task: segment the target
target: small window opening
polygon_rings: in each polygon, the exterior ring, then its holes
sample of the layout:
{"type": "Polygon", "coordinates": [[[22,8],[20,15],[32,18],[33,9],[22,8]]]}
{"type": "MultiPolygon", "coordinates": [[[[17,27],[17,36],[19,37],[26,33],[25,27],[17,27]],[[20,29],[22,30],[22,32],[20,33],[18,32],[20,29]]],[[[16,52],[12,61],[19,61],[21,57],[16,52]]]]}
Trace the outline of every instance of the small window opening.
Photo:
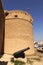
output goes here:
{"type": "Polygon", "coordinates": [[[6,16],[10,13],[7,12],[5,12],[5,16],[6,16]]]}
{"type": "Polygon", "coordinates": [[[15,17],[18,17],[18,15],[15,15],[15,17]]]}

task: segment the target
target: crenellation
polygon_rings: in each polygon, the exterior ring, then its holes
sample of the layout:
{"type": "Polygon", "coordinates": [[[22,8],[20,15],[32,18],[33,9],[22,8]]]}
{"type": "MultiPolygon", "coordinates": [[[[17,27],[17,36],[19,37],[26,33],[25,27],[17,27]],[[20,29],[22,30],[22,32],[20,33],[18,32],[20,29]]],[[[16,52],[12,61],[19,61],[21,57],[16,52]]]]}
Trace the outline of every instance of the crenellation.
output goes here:
{"type": "Polygon", "coordinates": [[[19,10],[13,10],[9,11],[8,12],[6,11],[5,13],[8,13],[8,16],[5,17],[5,19],[14,18],[16,18],[15,16],[17,16],[17,18],[21,19],[24,19],[30,21],[30,19],[32,23],[33,21],[33,20],[30,14],[26,12],[19,10]],[[22,12],[22,13],[21,14],[21,12],[22,12]]]}

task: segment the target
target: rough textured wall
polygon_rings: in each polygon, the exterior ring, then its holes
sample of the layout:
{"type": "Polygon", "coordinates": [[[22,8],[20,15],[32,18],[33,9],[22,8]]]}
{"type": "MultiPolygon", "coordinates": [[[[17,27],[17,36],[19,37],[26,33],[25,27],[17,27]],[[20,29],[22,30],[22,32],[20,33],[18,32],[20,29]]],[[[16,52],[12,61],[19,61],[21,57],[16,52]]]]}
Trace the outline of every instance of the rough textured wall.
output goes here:
{"type": "Polygon", "coordinates": [[[2,52],[3,48],[2,49],[4,41],[3,39],[4,29],[4,20],[5,22],[4,16],[4,12],[2,7],[2,3],[1,0],[0,1],[0,52],[2,52]]]}
{"type": "Polygon", "coordinates": [[[14,10],[16,11],[10,11],[8,15],[6,16],[5,27],[5,43],[4,52],[9,54],[13,54],[15,52],[25,48],[30,47],[30,50],[26,51],[27,56],[29,54],[33,54],[34,53],[34,49],[33,38],[33,31],[32,22],[33,20],[31,16],[29,16],[31,15],[27,13],[22,11],[14,10]]]}

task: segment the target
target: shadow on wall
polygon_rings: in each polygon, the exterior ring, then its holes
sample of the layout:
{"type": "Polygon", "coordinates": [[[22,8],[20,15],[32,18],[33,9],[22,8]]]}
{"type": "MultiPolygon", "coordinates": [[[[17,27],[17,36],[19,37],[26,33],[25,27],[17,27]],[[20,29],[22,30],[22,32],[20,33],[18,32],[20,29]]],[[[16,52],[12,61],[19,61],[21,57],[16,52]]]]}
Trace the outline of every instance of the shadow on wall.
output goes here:
{"type": "Polygon", "coordinates": [[[3,9],[1,0],[0,1],[0,16],[1,14],[0,19],[0,54],[3,54],[4,52],[4,35],[5,25],[5,21],[4,10],[3,9]]]}
{"type": "Polygon", "coordinates": [[[0,65],[7,65],[8,62],[0,61],[0,65]]]}

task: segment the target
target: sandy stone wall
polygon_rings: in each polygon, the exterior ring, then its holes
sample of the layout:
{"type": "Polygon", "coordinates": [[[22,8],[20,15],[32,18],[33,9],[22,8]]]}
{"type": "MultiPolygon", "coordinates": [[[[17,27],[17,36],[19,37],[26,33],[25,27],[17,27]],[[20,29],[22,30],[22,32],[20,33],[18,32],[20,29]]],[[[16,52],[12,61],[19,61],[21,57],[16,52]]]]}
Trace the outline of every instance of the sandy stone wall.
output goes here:
{"type": "Polygon", "coordinates": [[[5,21],[6,19],[5,24],[5,40],[4,53],[11,54],[13,54],[15,52],[25,48],[30,47],[30,50],[29,50],[25,52],[28,56],[28,54],[33,54],[34,53],[34,49],[33,38],[33,31],[32,22],[33,20],[30,14],[27,13],[19,10],[14,10],[16,11],[11,11],[7,12],[10,13],[6,16],[5,21]]]}

